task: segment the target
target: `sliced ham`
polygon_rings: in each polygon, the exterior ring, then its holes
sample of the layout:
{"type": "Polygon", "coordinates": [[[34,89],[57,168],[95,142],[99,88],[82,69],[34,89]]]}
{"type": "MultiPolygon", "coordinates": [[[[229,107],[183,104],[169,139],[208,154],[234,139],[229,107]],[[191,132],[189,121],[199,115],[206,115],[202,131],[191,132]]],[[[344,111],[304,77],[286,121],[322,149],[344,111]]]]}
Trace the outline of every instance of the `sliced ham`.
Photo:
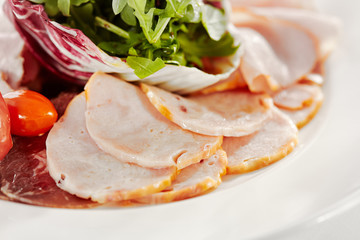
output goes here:
{"type": "Polygon", "coordinates": [[[220,81],[219,82],[215,84],[200,90],[200,91],[191,94],[191,95],[208,94],[212,93],[217,92],[242,88],[246,88],[247,84],[243,78],[239,67],[230,75],[230,77],[220,81]]]}
{"type": "Polygon", "coordinates": [[[264,17],[251,12],[247,9],[241,8],[234,12],[231,18],[241,35],[241,41],[245,48],[240,67],[244,78],[250,89],[255,92],[274,90],[281,87],[288,86],[312,72],[316,64],[319,57],[318,41],[312,33],[302,26],[287,21],[264,17]]]}
{"type": "Polygon", "coordinates": [[[296,109],[289,109],[289,107],[284,107],[284,105],[288,105],[285,101],[281,101],[283,102],[276,104],[280,106],[280,110],[288,116],[295,124],[299,129],[303,127],[312,120],[320,108],[322,104],[324,97],[322,90],[319,86],[315,85],[306,85],[305,89],[301,84],[300,86],[302,86],[297,88],[298,92],[297,95],[307,95],[311,92],[312,95],[311,100],[312,98],[311,104],[307,105],[300,109],[294,110],[296,109]]]}
{"type": "Polygon", "coordinates": [[[103,73],[95,73],[91,78],[86,86],[87,105],[86,120],[87,128],[91,136],[102,150],[112,155],[143,167],[162,168],[176,166],[180,169],[210,157],[220,146],[222,142],[222,137],[214,137],[201,135],[184,130],[161,115],[153,106],[139,88],[122,80],[103,73]]]}
{"type": "Polygon", "coordinates": [[[287,155],[293,150],[297,143],[297,138],[298,130],[291,120],[285,115],[275,108],[274,108],[272,117],[264,126],[261,130],[248,136],[234,138],[236,137],[224,137],[223,148],[226,152],[228,156],[228,166],[227,170],[229,174],[250,172],[261,168],[271,164],[287,155]]]}
{"type": "Polygon", "coordinates": [[[298,83],[279,91],[273,95],[274,104],[278,107],[282,109],[291,110],[299,110],[309,106],[315,101],[318,101],[318,99],[322,94],[322,90],[318,85],[310,84],[302,84],[298,83]]]}
{"type": "Polygon", "coordinates": [[[85,121],[86,102],[84,94],[80,94],[70,103],[65,114],[62,118],[53,128],[50,132],[46,143],[47,147],[48,168],[50,174],[60,188],[72,194],[74,194],[82,198],[90,198],[94,201],[104,203],[104,202],[126,200],[147,195],[161,190],[170,185],[176,173],[176,168],[153,169],[149,169],[126,163],[125,160],[116,158],[104,152],[98,148],[87,132],[85,121]]]}
{"type": "Polygon", "coordinates": [[[39,206],[62,208],[89,208],[99,206],[99,204],[92,201],[79,198],[64,191],[57,187],[55,181],[51,178],[47,169],[45,143],[47,135],[44,135],[40,137],[13,137],[14,142],[14,146],[2,161],[0,161],[0,191],[3,195],[0,194],[0,199],[16,201],[39,206]]]}
{"type": "Polygon", "coordinates": [[[136,201],[144,203],[159,203],[175,201],[181,200],[200,195],[204,193],[210,189],[216,188],[221,182],[221,176],[226,173],[227,160],[226,153],[222,150],[218,150],[215,154],[208,159],[202,161],[196,164],[189,166],[181,171],[175,180],[171,185],[161,192],[146,196],[145,198],[136,199],[136,201]]]}
{"type": "Polygon", "coordinates": [[[341,24],[340,20],[336,17],[317,12],[312,11],[303,9],[293,9],[283,8],[277,7],[279,8],[250,8],[250,11],[258,15],[267,17],[275,19],[285,20],[298,25],[306,29],[316,36],[319,43],[320,59],[323,60],[333,51],[338,43],[339,38],[340,34],[341,24]]]}
{"type": "Polygon", "coordinates": [[[273,7],[277,7],[282,6],[280,7],[297,8],[307,8],[311,9],[314,8],[314,1],[312,0],[230,0],[231,4],[234,6],[254,6],[273,7]]]}
{"type": "Polygon", "coordinates": [[[272,106],[272,100],[267,94],[254,94],[247,91],[232,91],[220,92],[204,95],[195,96],[187,98],[174,94],[168,92],[157,87],[141,84],[142,89],[151,102],[163,115],[183,128],[201,134],[215,136],[244,136],[258,130],[269,116],[270,110],[272,106]]]}

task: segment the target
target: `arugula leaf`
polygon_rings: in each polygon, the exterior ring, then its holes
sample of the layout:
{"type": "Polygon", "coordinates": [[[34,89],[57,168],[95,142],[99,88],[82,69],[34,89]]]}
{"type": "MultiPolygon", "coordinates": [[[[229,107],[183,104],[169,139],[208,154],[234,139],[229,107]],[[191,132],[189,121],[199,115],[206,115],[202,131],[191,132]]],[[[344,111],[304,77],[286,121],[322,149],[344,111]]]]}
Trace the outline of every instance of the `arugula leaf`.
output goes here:
{"type": "Polygon", "coordinates": [[[100,42],[97,46],[103,50],[113,55],[118,55],[123,57],[127,56],[128,52],[129,46],[128,44],[123,44],[119,42],[100,42]]]}
{"type": "Polygon", "coordinates": [[[226,18],[225,16],[220,9],[214,7],[210,5],[204,5],[203,8],[202,22],[210,37],[211,38],[216,41],[219,41],[223,35],[226,31],[226,18]]]}
{"type": "Polygon", "coordinates": [[[201,8],[200,4],[196,1],[191,1],[189,5],[187,7],[183,20],[186,22],[195,23],[199,23],[201,20],[201,8]]]}
{"type": "Polygon", "coordinates": [[[136,18],[134,14],[134,10],[128,5],[127,4],[121,13],[121,18],[124,22],[130,26],[136,26],[137,23],[136,18]]]}
{"type": "Polygon", "coordinates": [[[141,79],[145,78],[149,76],[158,71],[164,67],[165,67],[165,63],[159,58],[156,58],[155,61],[149,60],[151,59],[141,57],[129,56],[126,60],[129,66],[134,69],[134,73],[141,79]]]}
{"type": "Polygon", "coordinates": [[[45,2],[45,0],[29,0],[34,3],[41,4],[45,2]]]}
{"type": "Polygon", "coordinates": [[[57,2],[59,10],[61,11],[64,16],[70,16],[70,0],[58,0],[58,4],[57,2]]]}
{"type": "Polygon", "coordinates": [[[158,41],[163,33],[169,22],[171,18],[169,17],[167,17],[159,16],[159,19],[155,29],[156,30],[151,33],[151,39],[153,43],[159,42],[158,41]]]}
{"type": "Polygon", "coordinates": [[[58,3],[57,5],[58,1],[56,0],[46,0],[44,4],[44,6],[45,10],[50,17],[56,16],[59,12],[58,3]]]}
{"type": "Polygon", "coordinates": [[[130,38],[129,34],[124,30],[117,26],[99,17],[95,17],[95,21],[96,25],[106,29],[111,32],[112,32],[117,35],[124,38],[130,38]]]}
{"type": "Polygon", "coordinates": [[[190,55],[194,55],[200,58],[205,57],[222,57],[231,55],[235,53],[239,46],[234,46],[234,40],[231,35],[227,33],[218,41],[214,41],[214,40],[201,37],[194,41],[190,39],[184,34],[179,34],[178,37],[181,47],[186,54],[190,55]]]}
{"type": "Polygon", "coordinates": [[[128,5],[132,8],[134,9],[134,14],[137,18],[144,33],[147,39],[151,44],[155,43],[152,38],[151,33],[152,35],[152,26],[153,14],[155,9],[153,8],[151,9],[146,13],[145,14],[146,0],[128,0],[128,5]]]}
{"type": "Polygon", "coordinates": [[[185,0],[181,1],[175,0],[168,0],[167,3],[166,9],[168,13],[172,13],[170,16],[172,15],[178,17],[178,18],[182,18],[184,15],[186,9],[189,4],[192,0],[185,0]]]}
{"type": "Polygon", "coordinates": [[[136,48],[135,50],[132,46],[131,48],[129,48],[128,54],[132,56],[138,56],[138,54],[136,50],[136,48]]]}
{"type": "Polygon", "coordinates": [[[85,3],[87,3],[91,0],[71,0],[71,5],[78,6],[79,6],[85,3]]]}
{"type": "Polygon", "coordinates": [[[122,11],[127,3],[127,1],[125,0],[113,0],[112,3],[112,8],[115,14],[116,15],[117,15],[122,12],[122,11]]]}

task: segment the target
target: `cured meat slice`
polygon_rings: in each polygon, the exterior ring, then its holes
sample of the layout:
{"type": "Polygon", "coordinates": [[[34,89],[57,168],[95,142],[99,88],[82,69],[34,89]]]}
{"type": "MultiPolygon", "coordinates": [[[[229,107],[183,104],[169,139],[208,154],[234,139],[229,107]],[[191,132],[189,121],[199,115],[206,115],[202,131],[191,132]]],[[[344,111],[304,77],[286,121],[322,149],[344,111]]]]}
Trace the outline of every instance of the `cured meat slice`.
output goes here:
{"type": "Polygon", "coordinates": [[[61,92],[56,98],[52,99],[51,100],[51,101],[55,108],[58,114],[59,118],[64,114],[68,105],[74,97],[78,95],[78,93],[74,92],[61,92]]]}
{"type": "Polygon", "coordinates": [[[248,136],[236,138],[232,137],[224,137],[223,148],[226,152],[228,156],[228,165],[227,170],[229,174],[238,173],[243,173],[253,171],[271,164],[284,157],[292,151],[297,143],[297,137],[298,131],[296,127],[290,119],[274,107],[272,117],[264,126],[261,130],[248,136]]]}
{"type": "Polygon", "coordinates": [[[277,7],[282,6],[280,7],[297,8],[310,8],[310,9],[314,8],[314,1],[312,0],[250,0],[252,1],[246,0],[230,0],[231,4],[234,6],[254,6],[273,7],[277,7]]]}
{"type": "Polygon", "coordinates": [[[247,91],[233,91],[219,92],[206,95],[202,95],[185,98],[175,94],[170,93],[159,88],[142,84],[141,87],[151,102],[163,115],[183,128],[201,134],[215,136],[242,136],[247,135],[259,129],[268,117],[272,106],[272,100],[267,94],[254,94],[247,91]]]}
{"type": "Polygon", "coordinates": [[[251,91],[258,92],[274,90],[280,87],[289,86],[313,71],[318,57],[318,43],[316,37],[304,28],[299,25],[286,21],[256,15],[245,9],[239,9],[232,14],[232,21],[238,28],[242,37],[241,41],[245,48],[240,67],[244,78],[248,85],[251,91]]]}
{"type": "MultiPolygon", "coordinates": [[[[10,198],[9,198],[0,191],[0,200],[10,200],[10,198]]],[[[1,178],[1,177],[0,176],[0,178],[1,178]]]]}
{"type": "Polygon", "coordinates": [[[148,169],[131,164],[125,163],[126,160],[116,158],[106,153],[99,149],[89,135],[86,129],[85,117],[86,105],[85,95],[81,94],[73,99],[69,105],[65,114],[59,122],[55,124],[53,128],[50,132],[46,143],[47,147],[48,167],[50,174],[61,189],[83,198],[90,198],[94,201],[104,203],[104,202],[125,200],[140,197],[160,191],[171,184],[172,179],[176,176],[176,168],[152,169],[148,169]]]}
{"type": "Polygon", "coordinates": [[[44,136],[27,138],[23,137],[13,137],[14,146],[4,159],[0,163],[0,189],[8,198],[12,200],[39,206],[63,208],[87,208],[99,206],[99,204],[88,200],[78,198],[62,190],[56,186],[56,184],[49,174],[46,165],[46,160],[45,143],[47,135],[42,135],[44,136]]]}
{"type": "Polygon", "coordinates": [[[289,21],[298,25],[306,29],[316,36],[317,40],[319,41],[320,59],[323,60],[333,51],[338,43],[340,33],[341,23],[339,19],[333,16],[326,15],[321,13],[303,9],[276,8],[250,8],[250,11],[258,15],[278,19],[289,21]]]}
{"type": "Polygon", "coordinates": [[[274,104],[278,107],[282,109],[293,110],[299,110],[309,106],[322,95],[322,91],[320,87],[316,85],[304,84],[296,84],[289,87],[279,91],[273,95],[274,104]]]}
{"type": "Polygon", "coordinates": [[[221,176],[226,173],[227,160],[226,153],[222,150],[218,150],[215,154],[208,159],[202,161],[196,164],[189,166],[181,171],[171,186],[167,187],[166,189],[159,193],[152,194],[140,199],[136,199],[136,201],[144,203],[160,203],[181,200],[200,195],[209,190],[217,187],[221,182],[221,176]]]}
{"type": "Polygon", "coordinates": [[[316,85],[311,85],[312,90],[313,89],[312,93],[313,95],[311,104],[300,109],[296,110],[292,110],[281,107],[280,110],[288,116],[295,124],[299,129],[303,127],[312,120],[320,108],[322,104],[324,96],[322,91],[320,87],[316,85]]]}
{"type": "Polygon", "coordinates": [[[87,105],[86,120],[87,128],[91,136],[102,150],[112,155],[144,167],[160,168],[176,166],[180,169],[207,158],[214,154],[217,149],[221,146],[222,141],[222,137],[214,137],[201,135],[184,130],[167,119],[158,112],[149,101],[141,90],[137,87],[112,76],[102,73],[95,73],[91,78],[86,86],[87,105]]]}

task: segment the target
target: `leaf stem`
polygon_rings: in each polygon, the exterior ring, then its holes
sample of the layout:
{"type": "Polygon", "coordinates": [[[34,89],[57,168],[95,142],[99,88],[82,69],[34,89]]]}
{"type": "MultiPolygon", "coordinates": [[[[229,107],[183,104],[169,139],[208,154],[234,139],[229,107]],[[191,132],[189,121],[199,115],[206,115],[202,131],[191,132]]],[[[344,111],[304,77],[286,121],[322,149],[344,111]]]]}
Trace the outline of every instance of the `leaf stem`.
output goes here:
{"type": "Polygon", "coordinates": [[[129,39],[130,37],[129,33],[117,26],[97,16],[95,18],[95,24],[98,26],[108,30],[109,31],[119,36],[124,38],[129,39]]]}

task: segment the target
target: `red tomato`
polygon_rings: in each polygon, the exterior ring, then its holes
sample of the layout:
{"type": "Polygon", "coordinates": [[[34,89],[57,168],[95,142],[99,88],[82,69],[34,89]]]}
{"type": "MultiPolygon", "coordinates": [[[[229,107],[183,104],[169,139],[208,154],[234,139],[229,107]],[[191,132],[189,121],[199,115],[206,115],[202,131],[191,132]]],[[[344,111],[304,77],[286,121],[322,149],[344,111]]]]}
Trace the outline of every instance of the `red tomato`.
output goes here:
{"type": "Polygon", "coordinates": [[[12,141],[10,131],[10,118],[8,109],[4,100],[0,92],[0,160],[2,160],[11,148],[12,146],[12,141]]]}
{"type": "Polygon", "coordinates": [[[4,99],[8,107],[10,113],[11,125],[11,133],[15,135],[24,136],[38,136],[43,134],[50,130],[54,123],[56,122],[58,115],[52,103],[47,98],[40,94],[36,92],[28,90],[19,90],[17,91],[11,92],[4,95],[4,99]]]}

